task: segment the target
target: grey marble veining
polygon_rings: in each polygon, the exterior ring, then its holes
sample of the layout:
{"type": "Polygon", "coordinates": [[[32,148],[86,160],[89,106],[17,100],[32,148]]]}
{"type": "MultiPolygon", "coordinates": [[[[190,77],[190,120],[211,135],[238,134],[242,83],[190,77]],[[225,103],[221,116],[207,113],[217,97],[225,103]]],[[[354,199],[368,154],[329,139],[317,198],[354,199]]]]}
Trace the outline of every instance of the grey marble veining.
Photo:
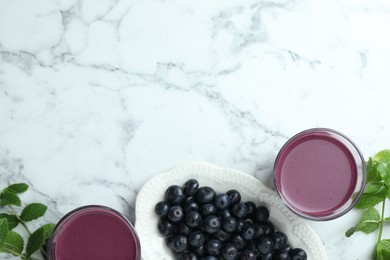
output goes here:
{"type": "MultiPolygon", "coordinates": [[[[334,128],[348,135],[360,148],[367,158],[382,149],[390,147],[390,121],[388,116],[390,51],[390,4],[386,1],[289,1],[279,0],[221,1],[121,0],[47,1],[3,0],[0,11],[0,188],[12,182],[27,182],[32,190],[24,196],[26,201],[43,201],[51,207],[47,219],[54,222],[71,209],[86,204],[105,204],[118,210],[134,221],[133,209],[137,192],[149,178],[178,164],[191,161],[205,162],[247,172],[272,187],[272,168],[276,154],[287,139],[303,129],[320,126],[334,128]]],[[[343,233],[359,216],[359,212],[353,211],[338,219],[324,223],[308,222],[324,243],[329,259],[368,259],[375,239],[373,235],[365,247],[360,246],[364,238],[359,234],[347,239],[343,233]]]]}

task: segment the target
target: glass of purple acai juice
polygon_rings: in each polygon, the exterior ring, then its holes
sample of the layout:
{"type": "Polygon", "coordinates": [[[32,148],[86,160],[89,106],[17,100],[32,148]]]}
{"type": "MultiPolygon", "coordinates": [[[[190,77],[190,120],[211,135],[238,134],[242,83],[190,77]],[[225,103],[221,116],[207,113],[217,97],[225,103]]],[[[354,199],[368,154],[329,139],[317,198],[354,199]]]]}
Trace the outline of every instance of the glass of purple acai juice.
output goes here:
{"type": "Polygon", "coordinates": [[[108,207],[97,205],[91,205],[78,208],[70,212],[61,219],[56,226],[49,240],[48,249],[48,260],[105,260],[109,259],[124,260],[139,260],[141,255],[140,250],[140,243],[136,232],[130,222],[120,213],[108,207]]]}
{"type": "Polygon", "coordinates": [[[293,212],[305,218],[313,220],[330,220],[341,216],[350,210],[360,198],[365,186],[366,167],[364,158],[355,144],[348,138],[342,134],[334,130],[325,128],[314,128],[299,133],[291,138],[281,149],[276,159],[274,167],[274,172],[275,184],[277,191],[284,202],[293,212]]]}

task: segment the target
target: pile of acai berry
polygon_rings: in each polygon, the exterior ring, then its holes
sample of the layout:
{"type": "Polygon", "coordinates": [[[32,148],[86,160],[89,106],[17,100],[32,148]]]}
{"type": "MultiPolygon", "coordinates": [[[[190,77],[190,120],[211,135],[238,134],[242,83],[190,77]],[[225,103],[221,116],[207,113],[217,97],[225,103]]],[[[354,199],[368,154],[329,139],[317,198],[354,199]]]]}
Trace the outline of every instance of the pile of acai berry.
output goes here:
{"type": "Polygon", "coordinates": [[[239,191],[233,189],[223,193],[218,193],[212,188],[208,186],[200,187],[197,179],[190,179],[182,185],[171,185],[166,191],[164,200],[157,203],[155,207],[155,213],[159,216],[158,231],[164,238],[167,246],[173,253],[175,259],[184,260],[258,260],[307,260],[307,253],[302,248],[292,248],[287,237],[283,232],[275,230],[274,226],[269,220],[269,210],[263,205],[258,206],[252,201],[243,202],[239,191]]]}

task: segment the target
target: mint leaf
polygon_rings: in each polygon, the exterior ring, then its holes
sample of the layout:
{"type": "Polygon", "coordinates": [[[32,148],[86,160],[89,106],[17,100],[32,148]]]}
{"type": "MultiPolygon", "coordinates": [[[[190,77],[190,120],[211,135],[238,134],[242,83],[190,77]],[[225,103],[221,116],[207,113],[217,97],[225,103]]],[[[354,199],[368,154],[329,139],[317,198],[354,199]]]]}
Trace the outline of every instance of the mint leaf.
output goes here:
{"type": "Polygon", "coordinates": [[[27,243],[26,250],[27,256],[31,256],[33,253],[41,248],[47,238],[49,238],[53,230],[55,225],[53,224],[47,224],[39,228],[34,232],[33,232],[29,238],[27,243]]]}
{"type": "Polygon", "coordinates": [[[370,183],[366,188],[357,204],[354,206],[359,209],[360,209],[372,207],[376,205],[382,201],[387,197],[388,193],[388,187],[383,183],[370,183]]]}
{"type": "Polygon", "coordinates": [[[32,203],[28,205],[23,209],[23,210],[20,217],[22,220],[26,222],[34,220],[44,215],[47,210],[47,206],[43,204],[39,203],[32,203]]]}
{"type": "Polygon", "coordinates": [[[24,241],[22,237],[17,233],[13,231],[9,231],[11,232],[8,232],[6,239],[2,247],[1,249],[0,247],[0,252],[4,252],[13,254],[15,256],[20,256],[23,250],[24,246],[24,241]]]}
{"type": "Polygon", "coordinates": [[[380,219],[380,215],[378,211],[374,208],[369,208],[364,214],[362,217],[362,218],[356,227],[356,231],[361,231],[367,234],[370,233],[374,232],[379,227],[380,223],[379,224],[380,219]]]}
{"type": "Polygon", "coordinates": [[[379,182],[382,180],[382,176],[381,175],[375,166],[373,162],[372,158],[369,158],[369,159],[366,165],[366,181],[369,182],[379,182]]]}
{"type": "Polygon", "coordinates": [[[5,189],[0,195],[1,202],[0,203],[1,206],[13,205],[17,206],[21,206],[21,201],[19,197],[14,193],[5,189]]]}
{"type": "Polygon", "coordinates": [[[345,236],[348,237],[352,236],[355,232],[356,231],[356,227],[352,227],[346,231],[345,236]]]}
{"type": "Polygon", "coordinates": [[[384,164],[388,164],[390,161],[390,150],[388,149],[384,149],[386,150],[383,150],[379,152],[374,156],[373,160],[376,162],[378,162],[384,164]]]}
{"type": "Polygon", "coordinates": [[[0,218],[0,247],[1,249],[6,239],[8,232],[8,222],[6,218],[2,218],[1,220],[0,218]]]}
{"type": "Polygon", "coordinates": [[[383,220],[386,222],[390,222],[390,217],[387,217],[383,220]]]}
{"type": "Polygon", "coordinates": [[[11,230],[16,227],[19,223],[19,222],[18,218],[14,215],[7,214],[5,213],[1,213],[0,215],[0,219],[3,219],[4,218],[8,220],[8,229],[11,230]]]}
{"type": "Polygon", "coordinates": [[[375,259],[382,260],[386,260],[390,259],[390,239],[386,239],[379,241],[376,247],[376,254],[377,258],[375,259]]]}
{"type": "Polygon", "coordinates": [[[26,191],[27,191],[29,186],[27,184],[23,183],[16,183],[11,185],[4,189],[16,194],[25,192],[26,191]]]}

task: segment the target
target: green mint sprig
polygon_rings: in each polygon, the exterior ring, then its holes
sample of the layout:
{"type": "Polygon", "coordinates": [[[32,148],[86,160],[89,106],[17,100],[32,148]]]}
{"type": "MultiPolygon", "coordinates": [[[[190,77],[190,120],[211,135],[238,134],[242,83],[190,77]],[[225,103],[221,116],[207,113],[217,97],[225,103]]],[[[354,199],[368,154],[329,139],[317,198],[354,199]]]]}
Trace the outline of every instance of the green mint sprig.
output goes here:
{"type": "Polygon", "coordinates": [[[40,260],[31,256],[39,250],[44,260],[47,259],[46,245],[45,244],[51,233],[55,225],[53,224],[46,224],[40,227],[33,232],[32,233],[26,224],[41,217],[47,212],[47,206],[40,203],[31,203],[22,208],[22,203],[19,196],[28,190],[29,186],[24,183],[17,183],[4,188],[0,193],[0,220],[0,253],[7,253],[19,257],[24,260],[40,260]],[[26,246],[22,235],[12,229],[16,228],[20,224],[27,233],[28,237],[26,246]]]}
{"type": "Polygon", "coordinates": [[[375,231],[379,229],[377,241],[373,256],[373,260],[383,260],[390,259],[390,239],[382,239],[383,230],[385,222],[390,222],[390,217],[384,217],[386,200],[390,199],[390,150],[382,150],[375,155],[374,157],[369,159],[366,165],[366,187],[359,201],[355,206],[355,208],[365,210],[358,224],[347,230],[345,234],[348,237],[359,231],[367,234],[375,231]],[[374,207],[380,204],[380,212],[374,207]]]}

